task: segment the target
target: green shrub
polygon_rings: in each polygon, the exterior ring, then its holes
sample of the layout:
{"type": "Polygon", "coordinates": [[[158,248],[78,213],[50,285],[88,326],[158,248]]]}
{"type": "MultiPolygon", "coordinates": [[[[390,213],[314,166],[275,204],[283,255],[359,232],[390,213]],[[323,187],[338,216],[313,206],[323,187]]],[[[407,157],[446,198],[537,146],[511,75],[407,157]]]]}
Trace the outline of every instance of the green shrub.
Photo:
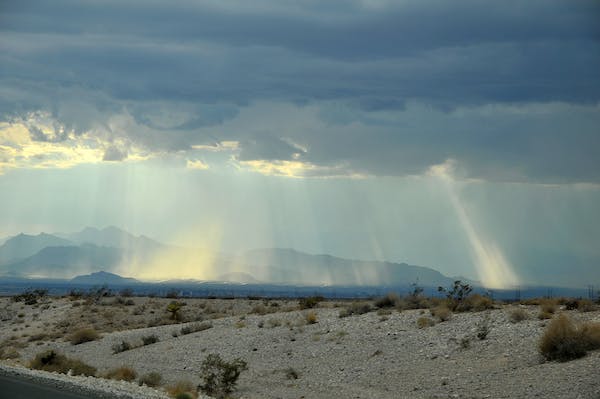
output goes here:
{"type": "Polygon", "coordinates": [[[202,364],[201,369],[201,378],[205,382],[198,387],[207,394],[219,398],[224,398],[235,389],[235,386],[242,371],[247,370],[247,364],[244,360],[236,359],[230,362],[225,361],[217,354],[209,354],[202,364]]]}
{"type": "Polygon", "coordinates": [[[72,334],[70,338],[70,341],[73,345],[77,345],[83,343],[92,341],[97,340],[100,336],[97,331],[91,328],[85,328],[77,331],[72,334]]]}
{"type": "Polygon", "coordinates": [[[138,381],[140,386],[141,385],[145,385],[149,387],[156,387],[160,386],[162,382],[162,375],[156,372],[152,372],[141,376],[138,381]]]}
{"type": "Polygon", "coordinates": [[[181,320],[180,310],[185,305],[182,303],[177,301],[173,301],[168,304],[166,308],[167,312],[171,313],[171,319],[174,320],[181,320]]]}
{"type": "Polygon", "coordinates": [[[30,362],[29,367],[35,369],[66,374],[70,371],[74,375],[79,375],[94,376],[96,372],[95,368],[75,359],[71,359],[53,350],[47,350],[36,355],[34,359],[30,362]]]}

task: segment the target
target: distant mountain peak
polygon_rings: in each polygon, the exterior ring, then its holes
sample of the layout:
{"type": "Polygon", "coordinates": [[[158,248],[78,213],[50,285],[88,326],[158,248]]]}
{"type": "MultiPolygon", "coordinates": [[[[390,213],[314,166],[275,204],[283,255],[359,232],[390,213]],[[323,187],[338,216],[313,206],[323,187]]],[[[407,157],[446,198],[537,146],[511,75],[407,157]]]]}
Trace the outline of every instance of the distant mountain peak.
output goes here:
{"type": "Polygon", "coordinates": [[[85,275],[81,275],[77,276],[70,280],[71,283],[83,284],[98,285],[105,284],[116,285],[131,284],[138,283],[138,280],[131,278],[122,277],[117,274],[112,273],[104,271],[98,271],[85,275]]]}

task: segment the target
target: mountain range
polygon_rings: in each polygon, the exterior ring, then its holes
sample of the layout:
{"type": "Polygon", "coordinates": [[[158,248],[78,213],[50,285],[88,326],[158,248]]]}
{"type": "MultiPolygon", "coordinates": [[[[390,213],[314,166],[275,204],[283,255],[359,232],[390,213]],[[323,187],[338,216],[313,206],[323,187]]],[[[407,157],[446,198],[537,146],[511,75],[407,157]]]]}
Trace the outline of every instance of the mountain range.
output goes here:
{"type": "MultiPolygon", "coordinates": [[[[326,255],[312,255],[291,249],[271,248],[251,250],[240,255],[230,256],[191,249],[169,246],[144,236],[136,236],[115,227],[100,229],[88,227],[79,232],[31,235],[21,234],[8,238],[0,248],[0,276],[15,277],[71,278],[75,276],[102,271],[136,276],[128,266],[135,264],[138,269],[153,263],[157,257],[167,255],[175,267],[181,258],[192,264],[202,257],[210,257],[212,265],[212,274],[203,279],[251,284],[260,283],[311,285],[406,285],[416,282],[428,286],[448,285],[454,280],[431,268],[391,262],[352,260],[326,255]]],[[[110,277],[106,274],[99,277],[110,277]]]]}

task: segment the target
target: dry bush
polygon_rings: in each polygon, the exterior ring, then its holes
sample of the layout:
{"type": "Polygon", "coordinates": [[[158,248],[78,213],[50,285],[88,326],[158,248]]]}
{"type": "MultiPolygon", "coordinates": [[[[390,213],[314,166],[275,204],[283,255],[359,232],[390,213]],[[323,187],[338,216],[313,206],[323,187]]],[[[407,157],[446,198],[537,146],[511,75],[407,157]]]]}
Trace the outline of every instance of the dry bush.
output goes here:
{"type": "Polygon", "coordinates": [[[375,307],[380,308],[389,308],[396,307],[400,300],[400,298],[397,294],[393,293],[390,292],[384,296],[375,300],[374,305],[375,307]]]}
{"type": "Polygon", "coordinates": [[[138,374],[131,367],[122,366],[111,370],[106,373],[105,378],[115,380],[119,380],[126,381],[130,382],[135,380],[138,374]]]}
{"type": "Polygon", "coordinates": [[[196,388],[193,383],[187,380],[181,380],[172,385],[167,388],[167,392],[174,398],[182,398],[186,395],[191,398],[197,398],[197,393],[196,388]]]}
{"type": "Polygon", "coordinates": [[[539,352],[548,360],[566,361],[579,358],[584,356],[588,350],[600,349],[600,323],[589,323],[577,324],[572,321],[567,315],[561,314],[548,325],[539,343],[539,352]]]}
{"type": "Polygon", "coordinates": [[[440,306],[438,306],[430,310],[432,316],[436,317],[442,322],[450,320],[452,317],[452,312],[449,308],[444,305],[440,306]]]}
{"type": "Polygon", "coordinates": [[[325,298],[322,296],[310,296],[312,297],[300,298],[298,302],[300,309],[307,309],[317,307],[320,302],[324,301],[325,298]]]}
{"type": "Polygon", "coordinates": [[[276,318],[269,318],[267,321],[267,323],[268,327],[273,328],[281,326],[282,324],[281,320],[276,318]]]}
{"type": "Polygon", "coordinates": [[[142,342],[144,346],[153,344],[159,342],[159,338],[156,335],[152,334],[153,335],[143,336],[142,338],[142,342]]]}
{"type": "Polygon", "coordinates": [[[472,294],[465,299],[458,307],[460,311],[475,311],[477,312],[495,308],[493,301],[490,297],[477,294],[472,294]]]}
{"type": "Polygon", "coordinates": [[[317,323],[317,316],[315,312],[308,312],[305,316],[306,323],[309,324],[313,324],[317,323]]]}
{"type": "Polygon", "coordinates": [[[67,357],[53,350],[47,350],[36,355],[34,359],[30,362],[29,367],[35,369],[66,374],[70,371],[72,375],[79,375],[94,376],[96,372],[95,368],[84,363],[79,360],[67,358],[67,357]]]}
{"type": "Polygon", "coordinates": [[[540,308],[541,312],[546,313],[554,314],[556,312],[557,308],[557,302],[556,300],[548,299],[544,299],[540,301],[540,308]]]}
{"type": "Polygon", "coordinates": [[[10,348],[0,348],[0,359],[4,360],[9,359],[15,359],[20,357],[20,353],[14,348],[12,347],[8,347],[10,348]]]}
{"type": "Polygon", "coordinates": [[[70,341],[74,346],[79,344],[96,340],[100,338],[100,336],[97,331],[91,328],[86,328],[75,331],[70,337],[70,341]]]}
{"type": "Polygon", "coordinates": [[[200,323],[193,323],[186,326],[182,327],[180,331],[182,335],[185,335],[209,329],[213,327],[212,323],[208,322],[202,322],[200,323]]]}
{"type": "Polygon", "coordinates": [[[542,311],[540,311],[540,313],[538,315],[538,319],[543,320],[547,319],[551,319],[553,317],[553,313],[546,312],[542,311]]]}
{"type": "Polygon", "coordinates": [[[215,396],[218,398],[225,398],[234,390],[238,379],[242,371],[247,370],[247,363],[243,360],[238,358],[228,362],[224,360],[217,354],[209,354],[203,362],[201,368],[201,376],[203,383],[199,387],[202,391],[211,396],[215,396]]]}
{"type": "Polygon", "coordinates": [[[112,346],[113,354],[121,353],[122,352],[135,348],[135,347],[128,342],[123,340],[119,343],[115,344],[112,346]]]}
{"type": "Polygon", "coordinates": [[[417,324],[418,328],[422,329],[428,327],[434,326],[435,325],[435,321],[432,319],[428,317],[419,317],[417,320],[417,324]]]}
{"type": "Polygon", "coordinates": [[[370,312],[372,309],[370,304],[362,302],[353,302],[351,305],[339,311],[339,318],[347,317],[353,315],[361,315],[370,312]]]}
{"type": "Polygon", "coordinates": [[[162,377],[160,373],[154,372],[152,372],[141,376],[138,380],[139,385],[145,385],[149,387],[157,387],[161,385],[162,381],[162,377]]]}
{"type": "Polygon", "coordinates": [[[520,308],[515,308],[517,309],[512,309],[509,314],[509,319],[512,323],[516,323],[529,319],[529,315],[528,314],[525,310],[520,308]]]}
{"type": "Polygon", "coordinates": [[[581,299],[577,301],[577,309],[581,312],[590,312],[596,310],[596,307],[592,300],[586,299],[581,299]]]}

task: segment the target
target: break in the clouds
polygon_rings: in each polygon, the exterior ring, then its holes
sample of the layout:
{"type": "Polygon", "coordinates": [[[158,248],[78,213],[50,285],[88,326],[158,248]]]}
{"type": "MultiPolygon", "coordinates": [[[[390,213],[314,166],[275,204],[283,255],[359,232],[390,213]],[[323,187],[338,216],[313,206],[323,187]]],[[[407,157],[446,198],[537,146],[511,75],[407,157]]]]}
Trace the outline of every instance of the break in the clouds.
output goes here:
{"type": "Polygon", "coordinates": [[[177,155],[198,169],[228,166],[287,176],[330,176],[417,175],[451,159],[464,176],[483,180],[555,183],[572,182],[600,182],[600,4],[595,1],[407,1],[364,0],[332,1],[266,1],[86,2],[61,0],[50,2],[5,1],[0,8],[0,116],[3,121],[0,142],[0,172],[21,167],[61,167],[92,162],[138,160],[177,155]],[[49,159],[40,148],[53,149],[55,156],[49,159]],[[27,130],[28,138],[14,131],[27,130]]]}

